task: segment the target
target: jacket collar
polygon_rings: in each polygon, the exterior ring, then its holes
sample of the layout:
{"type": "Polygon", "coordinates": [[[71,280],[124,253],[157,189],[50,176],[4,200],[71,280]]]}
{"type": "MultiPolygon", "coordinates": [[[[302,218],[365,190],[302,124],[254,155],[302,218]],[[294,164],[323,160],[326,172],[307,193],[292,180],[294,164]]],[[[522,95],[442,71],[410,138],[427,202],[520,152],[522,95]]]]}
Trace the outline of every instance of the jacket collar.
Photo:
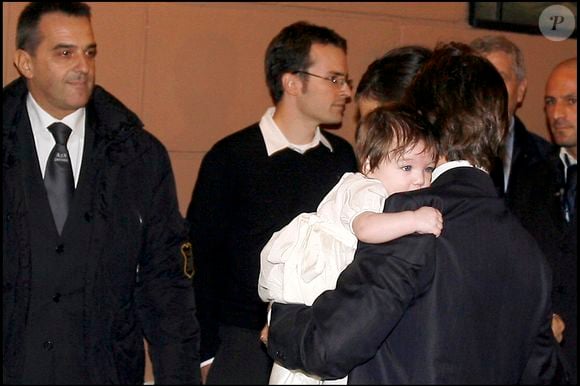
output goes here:
{"type": "MultiPolygon", "coordinates": [[[[123,163],[127,162],[148,149],[142,145],[142,141],[134,141],[135,136],[143,131],[143,125],[139,118],[120,101],[100,86],[96,86],[87,105],[87,120],[89,129],[94,131],[95,141],[107,147],[106,154],[116,162],[123,163]]],[[[14,161],[12,151],[18,125],[26,111],[23,107],[25,102],[28,91],[24,78],[20,77],[12,82],[3,89],[3,164],[10,166],[14,161]]]]}
{"type": "Polygon", "coordinates": [[[471,189],[478,191],[480,196],[497,197],[498,193],[489,174],[481,169],[471,166],[459,166],[450,169],[439,175],[432,183],[431,187],[434,188],[445,185],[460,186],[467,186],[471,189]]]}

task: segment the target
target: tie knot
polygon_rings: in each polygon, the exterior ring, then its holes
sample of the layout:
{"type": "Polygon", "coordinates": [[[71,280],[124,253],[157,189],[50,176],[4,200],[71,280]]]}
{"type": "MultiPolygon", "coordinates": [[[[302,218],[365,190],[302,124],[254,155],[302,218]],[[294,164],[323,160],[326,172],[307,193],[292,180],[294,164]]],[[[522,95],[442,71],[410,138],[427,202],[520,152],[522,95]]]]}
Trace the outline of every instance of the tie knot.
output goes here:
{"type": "Polygon", "coordinates": [[[52,134],[57,144],[62,145],[66,145],[69,137],[72,131],[72,129],[65,124],[61,122],[55,122],[48,127],[48,129],[52,134]]]}

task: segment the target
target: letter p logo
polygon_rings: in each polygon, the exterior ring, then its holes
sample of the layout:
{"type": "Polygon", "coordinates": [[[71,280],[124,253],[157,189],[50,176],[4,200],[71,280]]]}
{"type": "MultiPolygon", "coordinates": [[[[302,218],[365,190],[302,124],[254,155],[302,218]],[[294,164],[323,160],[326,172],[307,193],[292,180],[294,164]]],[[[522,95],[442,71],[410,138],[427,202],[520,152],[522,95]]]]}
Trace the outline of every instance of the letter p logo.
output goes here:
{"type": "Polygon", "coordinates": [[[565,40],[572,35],[576,27],[576,23],[575,16],[569,8],[561,5],[552,5],[543,10],[539,18],[539,29],[546,38],[553,41],[561,41],[565,40]]]}

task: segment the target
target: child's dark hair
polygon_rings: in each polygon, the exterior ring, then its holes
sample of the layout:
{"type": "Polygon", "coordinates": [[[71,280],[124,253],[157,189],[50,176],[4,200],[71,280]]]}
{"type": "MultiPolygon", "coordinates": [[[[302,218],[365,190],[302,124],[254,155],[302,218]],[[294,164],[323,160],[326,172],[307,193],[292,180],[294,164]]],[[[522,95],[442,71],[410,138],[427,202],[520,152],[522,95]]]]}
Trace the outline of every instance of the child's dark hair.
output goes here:
{"type": "Polygon", "coordinates": [[[382,161],[396,159],[400,157],[410,148],[422,141],[425,145],[424,151],[434,151],[434,162],[438,156],[438,142],[430,123],[413,110],[401,104],[396,104],[378,107],[360,121],[355,133],[355,150],[359,165],[359,170],[367,173],[377,168],[382,161]],[[368,159],[368,170],[362,169],[368,159]]]}

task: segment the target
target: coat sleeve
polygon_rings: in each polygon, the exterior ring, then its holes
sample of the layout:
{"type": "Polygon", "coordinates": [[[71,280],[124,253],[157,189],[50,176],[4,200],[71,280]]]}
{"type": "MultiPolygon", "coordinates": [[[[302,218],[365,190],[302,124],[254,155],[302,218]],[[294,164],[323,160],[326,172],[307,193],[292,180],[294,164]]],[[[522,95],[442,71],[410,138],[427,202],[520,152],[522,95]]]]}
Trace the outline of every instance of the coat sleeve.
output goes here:
{"type": "MultiPolygon", "coordinates": [[[[543,305],[541,311],[543,316],[542,321],[533,340],[533,345],[520,380],[519,384],[570,384],[570,375],[566,369],[559,344],[556,341],[551,328],[552,318],[552,305],[550,296],[546,296],[538,302],[543,305]]],[[[551,269],[548,268],[543,271],[545,274],[543,282],[545,282],[548,289],[552,287],[551,273],[551,269]]]]}
{"type": "Polygon", "coordinates": [[[200,384],[199,366],[199,342],[200,336],[199,325],[195,315],[195,301],[191,278],[193,273],[192,268],[191,245],[187,240],[186,226],[178,207],[174,178],[168,156],[164,149],[159,149],[157,158],[152,151],[149,156],[152,161],[149,187],[152,191],[148,215],[143,219],[145,232],[139,267],[136,299],[140,321],[148,342],[156,384],[200,384]]]}
{"type": "Polygon", "coordinates": [[[268,345],[268,351],[273,358],[289,369],[301,369],[327,379],[343,378],[355,367],[365,362],[373,357],[412,301],[431,281],[433,270],[434,235],[411,235],[385,244],[373,245],[360,242],[353,262],[341,273],[335,290],[325,292],[316,299],[312,306],[273,304],[268,345]]]}
{"type": "Polygon", "coordinates": [[[228,157],[225,150],[217,145],[207,153],[202,162],[187,213],[186,217],[190,227],[190,237],[193,247],[194,264],[196,271],[193,281],[197,303],[197,315],[201,328],[201,346],[200,350],[201,360],[205,361],[214,357],[219,346],[218,330],[219,320],[219,294],[222,283],[218,280],[223,277],[221,271],[225,254],[224,249],[224,239],[227,228],[231,223],[230,218],[233,211],[232,195],[237,189],[230,185],[231,179],[228,173],[230,169],[228,162],[228,157]]]}

